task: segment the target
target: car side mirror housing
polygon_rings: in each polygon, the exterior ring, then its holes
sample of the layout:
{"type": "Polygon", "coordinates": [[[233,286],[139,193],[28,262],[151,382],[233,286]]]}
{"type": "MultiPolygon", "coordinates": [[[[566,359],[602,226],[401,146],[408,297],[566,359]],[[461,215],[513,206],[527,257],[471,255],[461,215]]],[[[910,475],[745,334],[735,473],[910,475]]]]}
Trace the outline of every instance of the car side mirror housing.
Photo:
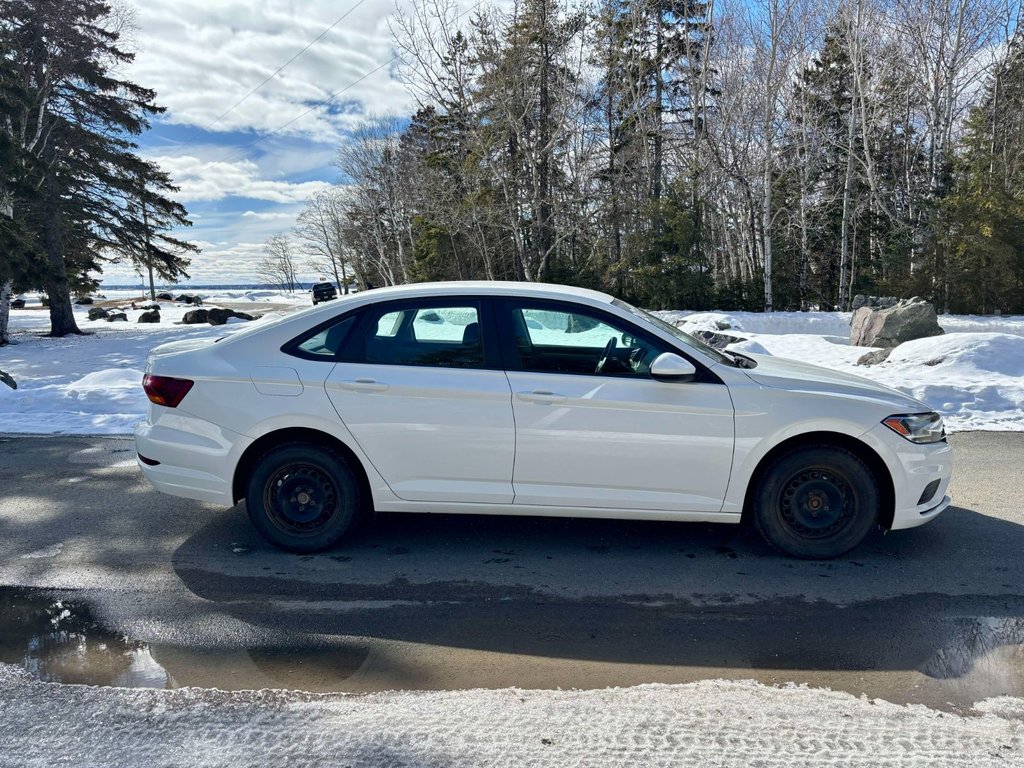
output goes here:
{"type": "Polygon", "coordinates": [[[696,375],[696,368],[692,363],[675,353],[667,352],[658,356],[652,363],[650,369],[651,376],[660,380],[679,382],[692,381],[696,375]]]}

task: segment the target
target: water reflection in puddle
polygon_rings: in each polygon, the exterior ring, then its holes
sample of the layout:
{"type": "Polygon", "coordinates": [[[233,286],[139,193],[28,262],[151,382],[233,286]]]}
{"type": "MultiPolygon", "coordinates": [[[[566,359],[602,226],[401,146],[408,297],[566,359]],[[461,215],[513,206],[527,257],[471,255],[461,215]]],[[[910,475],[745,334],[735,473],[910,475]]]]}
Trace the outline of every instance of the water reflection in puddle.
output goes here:
{"type": "Polygon", "coordinates": [[[145,643],[107,629],[94,619],[87,604],[39,593],[0,590],[0,662],[20,666],[41,681],[136,688],[214,687],[226,690],[285,688],[318,692],[343,690],[345,681],[359,670],[369,656],[369,647],[334,644],[328,647],[279,647],[231,650],[196,649],[145,643]]]}

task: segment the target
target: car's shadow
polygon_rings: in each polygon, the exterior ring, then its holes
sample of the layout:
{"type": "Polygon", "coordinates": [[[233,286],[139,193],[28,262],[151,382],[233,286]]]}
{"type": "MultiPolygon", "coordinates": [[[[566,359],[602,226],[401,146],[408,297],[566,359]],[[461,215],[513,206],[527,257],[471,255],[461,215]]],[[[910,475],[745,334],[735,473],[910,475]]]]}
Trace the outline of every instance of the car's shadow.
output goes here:
{"type": "Polygon", "coordinates": [[[274,551],[254,534],[240,508],[220,515],[179,547],[173,558],[175,570],[190,591],[243,621],[323,636],[358,637],[568,659],[697,667],[838,670],[919,670],[934,678],[956,678],[968,672],[977,658],[999,646],[1024,644],[1024,564],[1024,526],[954,507],[934,523],[919,529],[874,536],[850,556],[831,562],[797,562],[773,552],[750,531],[740,527],[646,522],[438,515],[382,515],[354,541],[322,555],[296,556],[274,551]],[[282,614],[269,607],[291,602],[303,608],[282,614]]]}

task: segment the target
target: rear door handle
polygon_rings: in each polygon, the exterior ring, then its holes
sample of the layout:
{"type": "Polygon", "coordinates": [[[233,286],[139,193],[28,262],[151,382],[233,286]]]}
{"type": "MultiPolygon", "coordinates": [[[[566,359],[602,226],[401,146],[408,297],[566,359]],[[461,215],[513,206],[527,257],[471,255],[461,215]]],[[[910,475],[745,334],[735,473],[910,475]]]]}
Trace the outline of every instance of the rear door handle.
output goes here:
{"type": "Polygon", "coordinates": [[[545,390],[534,390],[532,391],[524,391],[516,393],[518,399],[526,402],[530,402],[540,404],[551,404],[565,401],[567,396],[545,390]]]}
{"type": "Polygon", "coordinates": [[[389,385],[385,383],[377,381],[371,378],[360,378],[353,380],[344,380],[338,383],[342,389],[359,392],[383,392],[389,389],[389,385]]]}

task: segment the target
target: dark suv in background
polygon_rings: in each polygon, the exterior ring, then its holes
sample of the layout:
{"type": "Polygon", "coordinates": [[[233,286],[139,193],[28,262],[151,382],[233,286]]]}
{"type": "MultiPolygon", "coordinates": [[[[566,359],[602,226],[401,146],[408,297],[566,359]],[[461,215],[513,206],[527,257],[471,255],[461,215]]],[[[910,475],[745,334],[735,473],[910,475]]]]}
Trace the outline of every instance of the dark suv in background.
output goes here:
{"type": "Polygon", "coordinates": [[[333,300],[337,298],[337,290],[333,283],[328,282],[314,283],[311,289],[312,295],[312,302],[314,306],[321,302],[333,300]]]}

